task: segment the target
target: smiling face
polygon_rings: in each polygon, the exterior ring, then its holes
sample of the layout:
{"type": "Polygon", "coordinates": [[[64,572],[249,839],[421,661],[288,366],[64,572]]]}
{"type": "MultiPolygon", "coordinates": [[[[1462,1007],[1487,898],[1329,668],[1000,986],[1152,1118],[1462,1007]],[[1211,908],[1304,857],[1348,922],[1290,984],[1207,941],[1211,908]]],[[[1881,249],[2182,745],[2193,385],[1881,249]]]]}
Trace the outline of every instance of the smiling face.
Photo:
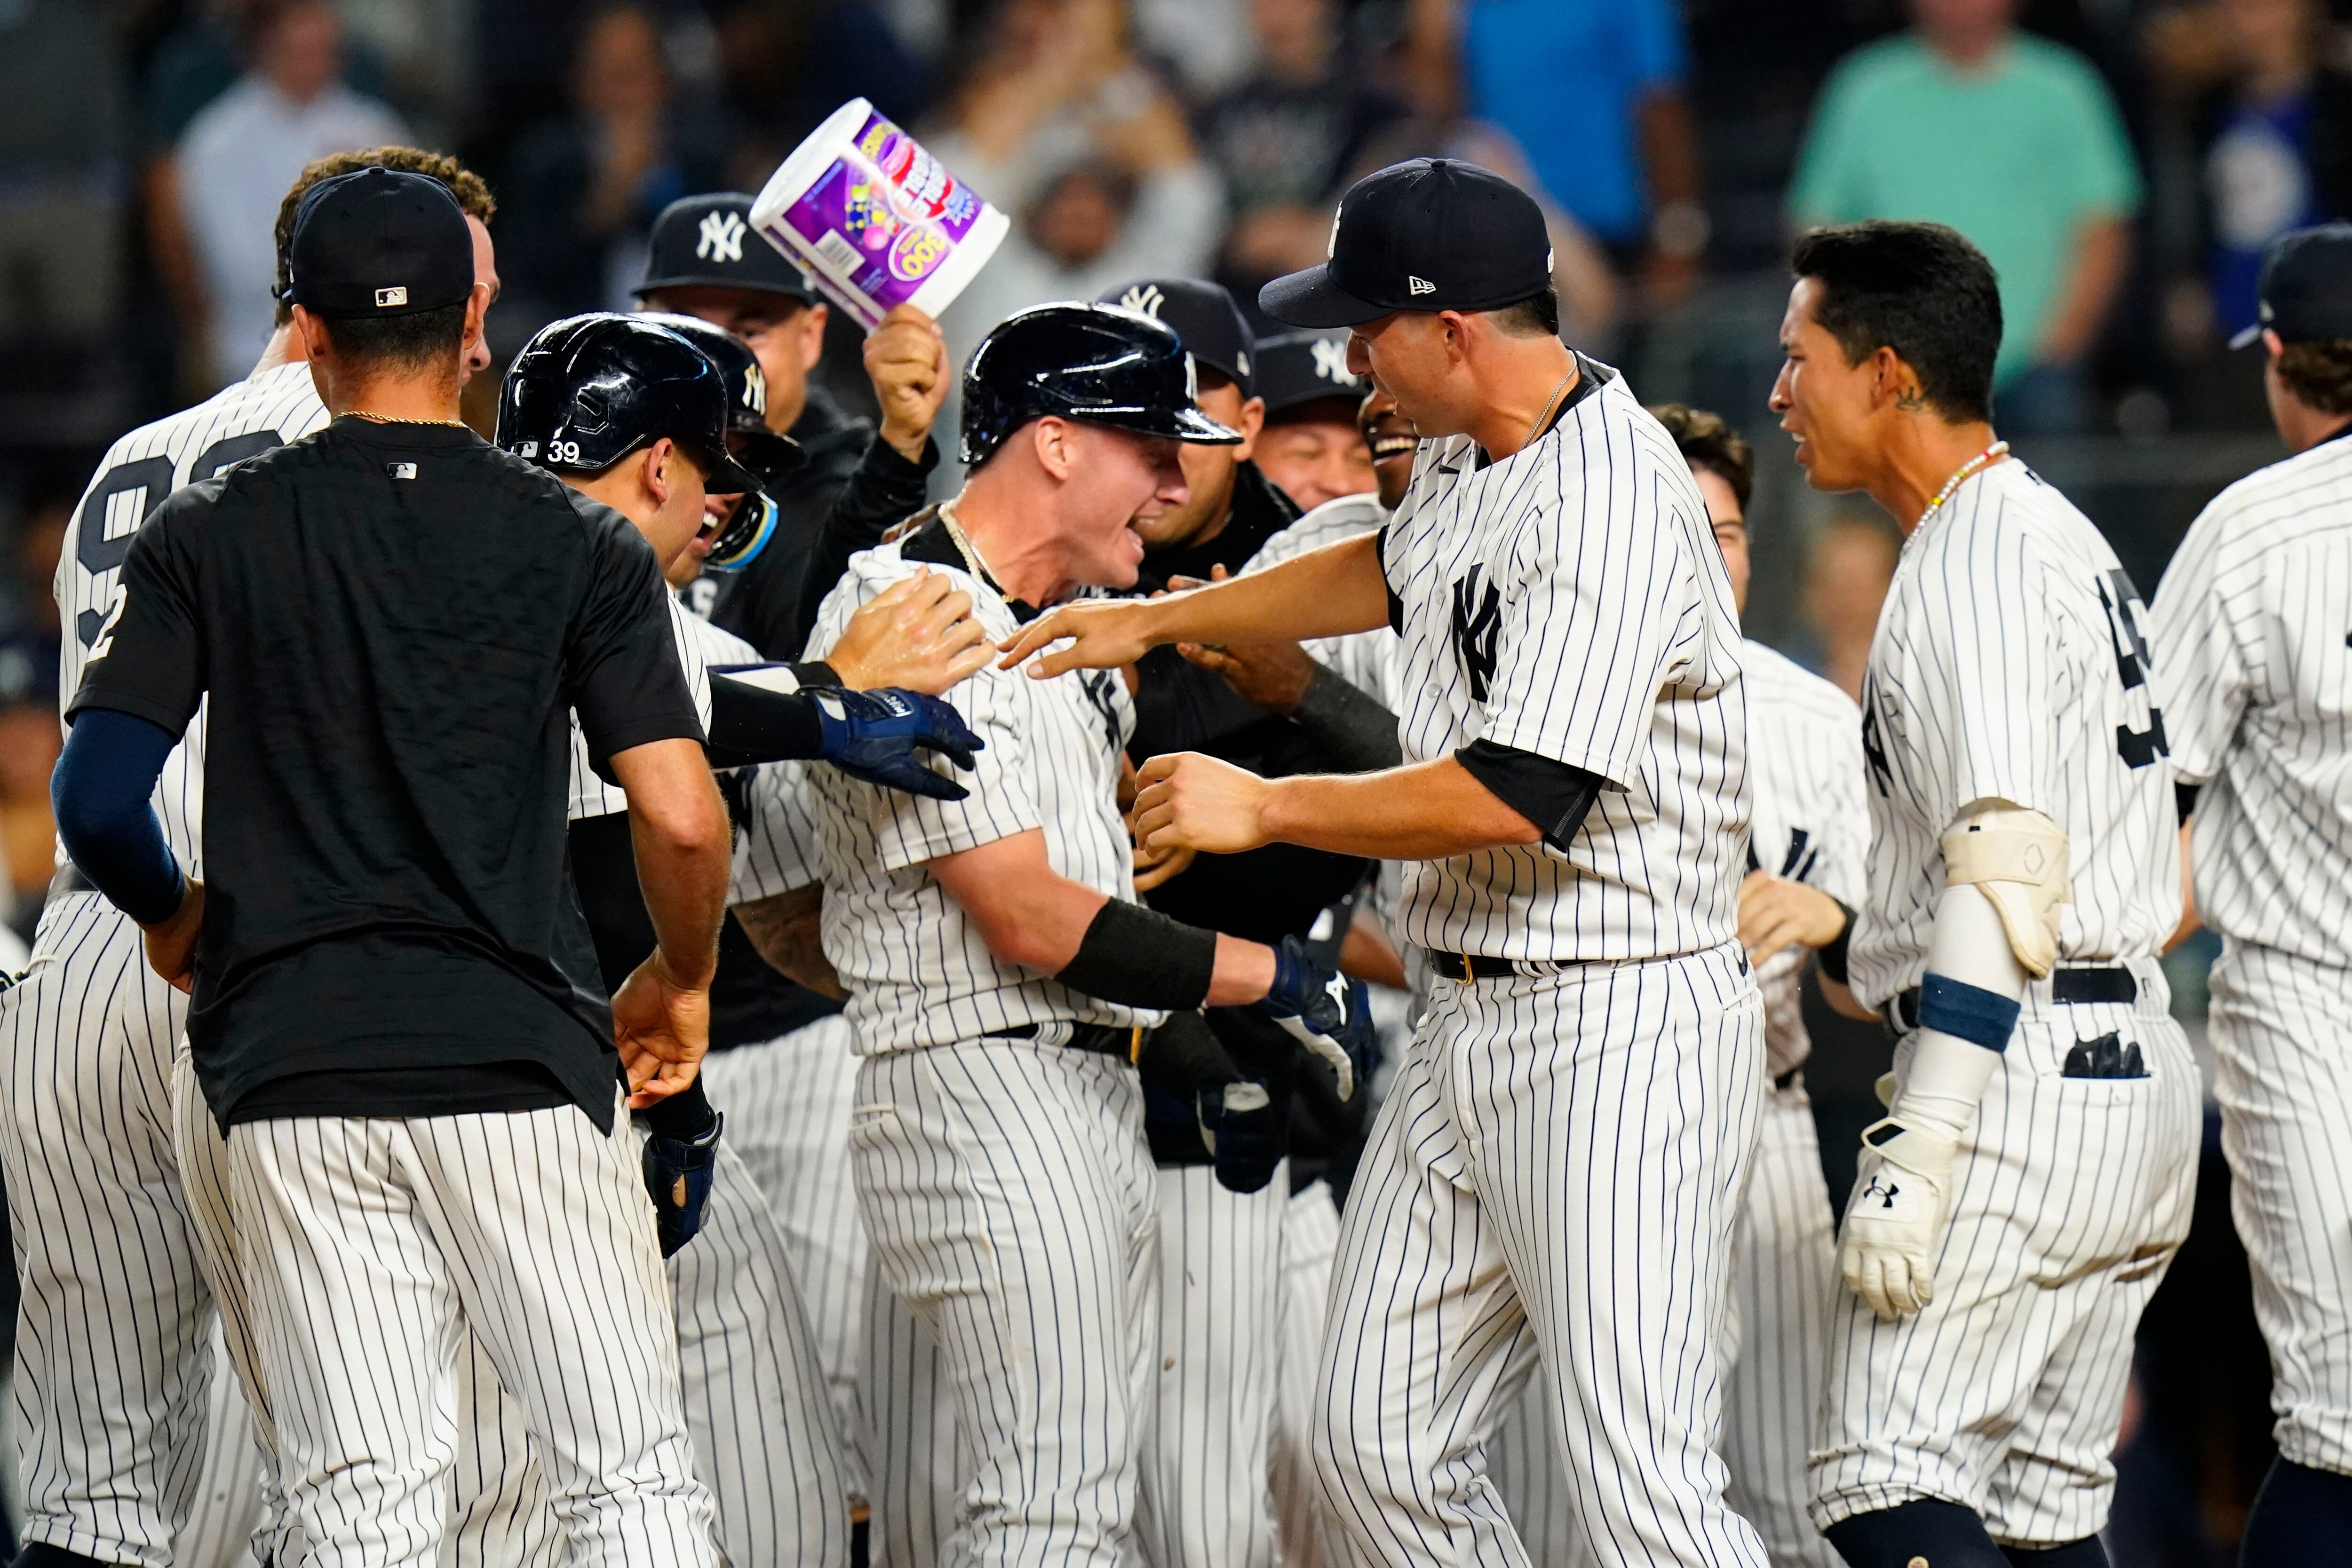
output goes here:
{"type": "Polygon", "coordinates": [[[1189,496],[1180,442],[1079,423],[1056,421],[1069,447],[1069,461],[1060,497],[1059,531],[1069,580],[1090,587],[1129,588],[1138,581],[1146,540],[1139,529],[1148,528],[1165,512],[1183,506],[1189,496]]]}
{"type": "Polygon", "coordinates": [[[1784,359],[1769,403],[1797,444],[1795,455],[1813,489],[1836,493],[1861,488],[1871,468],[1870,459],[1878,444],[1876,427],[1881,414],[1877,355],[1850,365],[1839,342],[1815,318],[1822,287],[1818,278],[1801,277],[1793,288],[1780,336],[1784,359]]]}
{"type": "Polygon", "coordinates": [[[1244,434],[1243,444],[1178,444],[1178,457],[1189,494],[1181,504],[1150,503],[1152,511],[1131,518],[1135,530],[1150,549],[1161,549],[1215,536],[1229,519],[1238,463],[1251,456],[1263,416],[1263,404],[1255,399],[1244,400],[1236,382],[1204,368],[1200,371],[1196,404],[1208,416],[1244,434]]]}
{"type": "Polygon", "coordinates": [[[1419,439],[1413,423],[1398,409],[1395,400],[1387,392],[1376,389],[1363,399],[1357,414],[1358,429],[1367,447],[1376,479],[1380,504],[1391,511],[1400,504],[1409,485],[1419,439]]]}
{"type": "Polygon", "coordinates": [[[1345,416],[1345,405],[1327,402],[1314,403],[1312,417],[1288,419],[1267,427],[1256,443],[1256,461],[1265,475],[1303,509],[1310,509],[1336,497],[1374,490],[1376,482],[1368,446],[1353,422],[1345,416]]]}

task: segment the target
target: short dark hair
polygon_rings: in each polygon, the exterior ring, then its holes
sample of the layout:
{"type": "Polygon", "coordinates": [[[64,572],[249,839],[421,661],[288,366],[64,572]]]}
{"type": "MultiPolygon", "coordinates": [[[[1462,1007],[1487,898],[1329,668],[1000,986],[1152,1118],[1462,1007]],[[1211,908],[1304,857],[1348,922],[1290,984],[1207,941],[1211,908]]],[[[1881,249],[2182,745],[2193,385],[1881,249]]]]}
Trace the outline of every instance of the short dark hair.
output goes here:
{"type": "Polygon", "coordinates": [[[1559,307],[1556,289],[1548,286],[1538,294],[1486,313],[1496,318],[1497,327],[1507,336],[1526,338],[1545,337],[1559,338],[1560,334],[1559,307]]]}
{"type": "Polygon", "coordinates": [[[1750,444],[1717,413],[1678,403],[1654,404],[1649,411],[1670,434],[1687,465],[1714,473],[1730,486],[1744,514],[1752,496],[1754,471],[1753,451],[1750,444]]]}
{"type": "Polygon", "coordinates": [[[1815,315],[1820,325],[1838,340],[1850,367],[1884,346],[1914,371],[1927,402],[1953,424],[1990,419],[1994,369],[2003,331],[1996,272],[1982,253],[1960,233],[1944,225],[1874,220],[1855,225],[1813,230],[1797,240],[1790,262],[1793,274],[1821,284],[1815,315]]]}
{"type": "Polygon", "coordinates": [[[358,317],[325,319],[324,324],[337,356],[383,371],[423,371],[454,358],[462,348],[467,301],[445,307],[391,317],[358,317]]]}
{"type": "Polygon", "coordinates": [[[2332,414],[2352,413],[2352,340],[2316,340],[2284,344],[2274,362],[2278,377],[2296,401],[2316,411],[2332,414]]]}

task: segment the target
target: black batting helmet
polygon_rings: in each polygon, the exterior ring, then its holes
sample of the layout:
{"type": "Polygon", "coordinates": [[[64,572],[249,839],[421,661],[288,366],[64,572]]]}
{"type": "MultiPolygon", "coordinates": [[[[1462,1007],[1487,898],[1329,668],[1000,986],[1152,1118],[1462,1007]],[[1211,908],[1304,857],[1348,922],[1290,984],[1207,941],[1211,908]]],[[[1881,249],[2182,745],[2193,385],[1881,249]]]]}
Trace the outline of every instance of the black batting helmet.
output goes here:
{"type": "Polygon", "coordinates": [[[733,457],[761,481],[763,494],[745,496],[718,534],[703,564],[709,570],[729,573],[748,567],[767,545],[779,522],[773,495],[780,481],[806,464],[806,455],[793,438],[772,432],[766,424],[766,386],[763,371],[750,347],[730,330],[689,315],[647,311],[639,318],[663,325],[693,343],[719,371],[730,392],[729,446],[733,457]]]}
{"type": "Polygon", "coordinates": [[[1053,415],[1192,444],[1237,444],[1240,434],[1205,416],[1196,406],[1192,362],[1176,333],[1160,321],[1129,310],[1101,305],[1055,302],[1014,313],[990,331],[967,361],[962,385],[961,457],[967,466],[977,466],[1016,430],[1039,416],[1053,415]]]}
{"type": "Polygon", "coordinates": [[[706,469],[708,489],[714,494],[757,493],[761,484],[728,452],[730,397],[721,371],[700,350],[677,333],[642,317],[605,312],[572,317],[542,328],[510,364],[500,391],[496,444],[556,472],[594,474],[653,441],[667,437],[696,455],[706,469]]]}

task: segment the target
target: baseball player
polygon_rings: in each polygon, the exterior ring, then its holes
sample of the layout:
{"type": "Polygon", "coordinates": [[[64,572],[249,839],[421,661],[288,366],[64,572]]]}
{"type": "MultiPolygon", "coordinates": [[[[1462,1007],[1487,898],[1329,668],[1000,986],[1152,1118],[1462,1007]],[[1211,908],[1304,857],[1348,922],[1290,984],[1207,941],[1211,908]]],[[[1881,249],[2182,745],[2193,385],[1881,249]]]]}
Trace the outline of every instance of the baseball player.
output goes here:
{"type": "Polygon", "coordinates": [[[1799,242],[1773,405],[1814,488],[1868,491],[1909,534],[1873,642],[1863,702],[1872,829],[1866,906],[1850,944],[1851,992],[1899,1033],[1888,1116],[1866,1131],[1843,1231],[1824,1413],[1811,1461],[1812,1520],[1854,1568],[2098,1564],[2136,1322],[2189,1226],[2200,1085],[2156,958],[2181,913],[2172,783],[2135,591],[2096,528],[1995,440],[1988,414],[2001,317],[1992,268],[1968,240],[1940,225],[1874,223],[1812,233],[1799,242]]]}
{"type": "MultiPolygon", "coordinates": [[[[1775,1568],[1834,1568],[1839,1559],[1809,1520],[1806,1462],[1824,1377],[1829,1321],[1836,1287],[1834,1223],[1801,1068],[1810,1050],[1798,992],[1806,953],[1819,952],[1825,976],[1843,986],[1853,910],[1862,901],[1868,838],[1859,710],[1839,689],[1752,640],[1742,651],[1749,689],[1749,761],[1755,787],[1748,872],[1741,888],[1739,932],[1766,998],[1766,1092],[1759,1147],[1736,1229],[1723,1451],[1731,1474],[1727,1494],[1734,1509],[1759,1527],[1775,1568]]],[[[1497,1483],[1536,1561],[1562,1564],[1586,1557],[1543,1426],[1539,1374],[1495,1441],[1497,1483]]],[[[1671,403],[1652,408],[1693,470],[1743,614],[1749,580],[1749,532],[1744,515],[1754,476],[1751,447],[1717,415],[1671,403]]]]}
{"type": "MultiPolygon", "coordinates": [[[[992,671],[959,687],[958,703],[987,746],[977,754],[970,800],[950,803],[880,793],[832,769],[809,773],[823,825],[824,949],[846,988],[861,1061],[850,1144],[858,1202],[880,1278],[939,1344],[966,1468],[948,1561],[1118,1563],[1131,1553],[1142,1444],[1156,1402],[1160,1213],[1134,1061],[1141,1037],[1174,1009],[1254,1005],[1293,1022],[1336,1065],[1354,997],[1294,940],[1275,948],[1186,925],[1133,903],[1129,841],[1118,798],[1134,704],[1118,676],[1084,674],[1045,684],[992,671]]],[[[1239,439],[1194,407],[1190,363],[1174,333],[1147,317],[1109,308],[1055,305],[1015,314],[983,340],[964,372],[962,455],[971,473],[957,497],[919,516],[890,543],[861,555],[822,609],[811,647],[825,645],[856,606],[926,563],[968,591],[993,637],[1085,586],[1129,587],[1144,553],[1136,528],[1187,498],[1179,444],[1239,439]]],[[[1222,1087],[1195,1100],[1195,1113],[1213,1138],[1228,1115],[1263,1107],[1222,1087]]],[[[868,1400],[887,1418],[894,1406],[878,1388],[868,1400]]]]}
{"type": "MultiPolygon", "coordinates": [[[[171,1146],[170,1078],[186,1003],[141,962],[137,926],[66,862],[45,909],[32,972],[1,998],[12,1085],[0,1134],[23,1284],[15,1381],[25,1505],[22,1537],[31,1559],[200,1566],[243,1557],[258,1507],[245,1400],[214,1371],[208,1322],[215,1311],[171,1146]],[[202,1538],[180,1532],[197,1494],[208,1499],[202,1538]],[[226,1444],[205,1441],[207,1397],[213,1434],[236,1434],[226,1444]]],[[[68,527],[54,586],[64,637],[59,691],[69,701],[119,601],[121,565],[139,528],[173,491],[323,426],[327,419],[283,303],[278,326],[251,375],[198,405],[125,434],[110,447],[68,527]]],[[[487,224],[496,209],[487,186],[450,158],[390,146],[316,161],[289,190],[279,218],[280,255],[299,198],[320,179],[373,164],[425,172],[449,186],[466,214],[479,283],[499,286],[487,224]]],[[[168,845],[191,876],[200,878],[205,719],[199,715],[164,766],[153,800],[168,845]]],[[[488,361],[480,350],[463,366],[468,375],[488,361]]]]}
{"type": "Polygon", "coordinates": [[[2256,1312],[2272,1354],[2278,1456],[2248,1520],[2240,1559],[2249,1568],[2337,1568],[2352,1561],[2352,1192],[2342,1090],[2352,972],[2342,894],[2352,879],[2352,754],[2345,721],[2352,702],[2352,615],[2344,595],[2352,572],[2352,383],[2351,226],[2331,225],[2284,236],[2264,258],[2259,328],[2273,417],[2292,456],[2230,486],[2198,517],[2167,570],[2153,606],[2148,640],[2184,809],[2194,799],[2190,846],[2197,915],[2227,938],[2211,975],[2210,1032],[2236,1225],[2252,1263],[2256,1312]]]}
{"type": "Polygon", "coordinates": [[[1258,340],[1254,360],[1255,379],[1265,407],[1265,424],[1255,444],[1255,459],[1267,476],[1303,509],[1310,511],[1339,497],[1372,492],[1378,488],[1370,452],[1358,427],[1359,405],[1369,389],[1348,367],[1346,334],[1339,332],[1290,332],[1258,340]]]}
{"type": "Polygon", "coordinates": [[[1139,604],[1064,606],[1022,631],[1006,662],[1045,651],[1032,675],[1127,664],[1151,644],[1401,631],[1404,768],[1364,777],[1259,779],[1200,755],[1156,758],[1140,771],[1138,839],[1227,853],[1274,839],[1412,862],[1402,923],[1438,976],[1343,1214],[1314,1445],[1328,1506],[1360,1562],[1526,1562],[1484,1471],[1484,1440],[1526,1373],[1519,1348],[1536,1343],[1560,1393],[1552,1413],[1586,1531],[1605,1563],[1764,1563],[1760,1541],[1723,1502],[1718,1346],[1735,1205],[1755,1138],[1762,1078],[1762,1006],[1734,923],[1748,824],[1744,704],[1736,612],[1702,501],[1674,444],[1613,372],[1560,344],[1541,210],[1507,181],[1448,159],[1385,168],[1342,197],[1328,265],[1267,285],[1260,303],[1280,320],[1351,327],[1350,361],[1391,393],[1424,438],[1412,486],[1387,528],[1197,592],[1139,604]]]}

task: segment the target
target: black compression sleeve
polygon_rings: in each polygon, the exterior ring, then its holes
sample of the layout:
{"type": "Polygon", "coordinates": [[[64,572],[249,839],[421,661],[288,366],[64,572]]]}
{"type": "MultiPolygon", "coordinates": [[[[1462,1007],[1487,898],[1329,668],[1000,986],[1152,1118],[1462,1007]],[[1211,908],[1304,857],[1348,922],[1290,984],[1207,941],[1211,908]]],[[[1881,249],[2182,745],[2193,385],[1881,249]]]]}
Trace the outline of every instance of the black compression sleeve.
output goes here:
{"type": "Polygon", "coordinates": [[[1533,753],[1480,739],[1454,752],[1455,758],[1475,779],[1540,830],[1544,843],[1564,853],[1605,783],[1601,779],[1587,770],[1533,753]]]}
{"type": "Polygon", "coordinates": [[[1292,717],[1327,753],[1334,768],[1349,773],[1378,771],[1401,766],[1402,760],[1397,717],[1374,698],[1319,664],[1292,717]]]}
{"type": "Polygon", "coordinates": [[[1071,988],[1108,1001],[1142,1008],[1192,1009],[1204,1003],[1215,965],[1216,934],[1113,897],[1090,922],[1076,956],[1054,978],[1071,988]]]}
{"type": "Polygon", "coordinates": [[[704,1136],[717,1115],[706,1094],[702,1079],[698,1076],[686,1087],[637,1113],[656,1136],[691,1142],[704,1136]]]}
{"type": "Polygon", "coordinates": [[[707,748],[712,767],[721,768],[774,760],[814,758],[822,755],[824,731],[812,698],[803,693],[784,693],[715,673],[710,676],[711,715],[707,748]]]}
{"type": "Polygon", "coordinates": [[[1832,897],[1845,921],[1835,937],[1818,950],[1820,968],[1824,977],[1842,985],[1849,984],[1848,960],[1850,941],[1854,926],[1855,911],[1832,897]]]}
{"type": "Polygon", "coordinates": [[[2200,785],[2176,781],[2175,786],[2177,813],[2180,822],[2187,823],[2193,815],[2201,788],[2200,785]]]}

